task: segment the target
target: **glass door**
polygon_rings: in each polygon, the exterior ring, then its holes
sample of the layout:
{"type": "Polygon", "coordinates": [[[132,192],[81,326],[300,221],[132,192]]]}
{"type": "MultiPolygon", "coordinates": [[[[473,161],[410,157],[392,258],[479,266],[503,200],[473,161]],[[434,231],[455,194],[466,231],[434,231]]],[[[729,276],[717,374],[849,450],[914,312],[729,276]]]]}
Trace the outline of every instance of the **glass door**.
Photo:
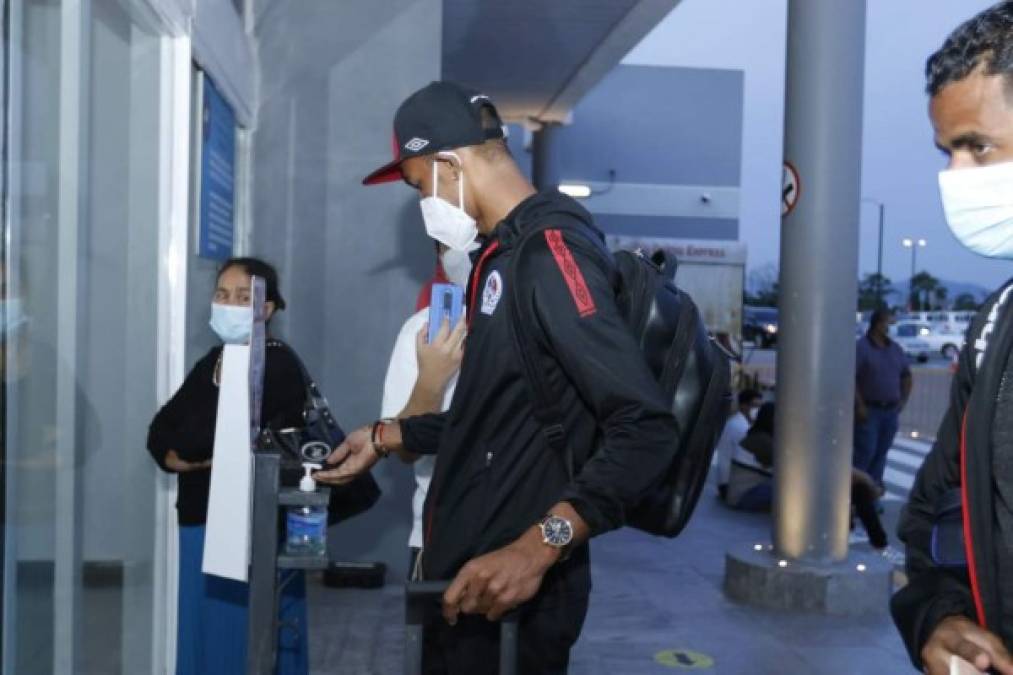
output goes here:
{"type": "Polygon", "coordinates": [[[165,536],[158,526],[166,487],[145,449],[147,427],[158,406],[164,374],[160,369],[160,304],[165,285],[164,168],[166,99],[167,40],[141,24],[120,0],[8,0],[5,57],[8,120],[3,251],[4,301],[3,494],[4,512],[3,673],[102,674],[164,672],[164,588],[156,580],[165,572],[165,536]]]}

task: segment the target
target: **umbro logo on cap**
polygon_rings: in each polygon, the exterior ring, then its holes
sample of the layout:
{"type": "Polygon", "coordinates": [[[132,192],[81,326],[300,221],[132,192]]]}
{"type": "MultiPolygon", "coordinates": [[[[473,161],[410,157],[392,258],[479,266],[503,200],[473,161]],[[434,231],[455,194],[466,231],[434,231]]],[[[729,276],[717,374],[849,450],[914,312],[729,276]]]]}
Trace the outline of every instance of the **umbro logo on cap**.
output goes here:
{"type": "Polygon", "coordinates": [[[506,138],[502,122],[493,104],[484,94],[451,82],[438,81],[424,87],[407,98],[399,107],[394,120],[394,156],[392,160],[370,174],[362,182],[369,185],[402,179],[401,164],[407,159],[458,148],[483,144],[486,140],[506,138]]]}
{"type": "Polygon", "coordinates": [[[414,137],[404,145],[405,149],[411,152],[417,152],[429,145],[429,141],[418,137],[414,137]]]}

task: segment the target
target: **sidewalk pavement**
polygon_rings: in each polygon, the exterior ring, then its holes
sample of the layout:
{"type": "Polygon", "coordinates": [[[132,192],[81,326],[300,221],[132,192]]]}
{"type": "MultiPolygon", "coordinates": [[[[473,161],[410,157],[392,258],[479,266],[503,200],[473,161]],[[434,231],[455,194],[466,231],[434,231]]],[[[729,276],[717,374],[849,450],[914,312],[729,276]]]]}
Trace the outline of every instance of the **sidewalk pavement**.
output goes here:
{"type": "MultiPolygon", "coordinates": [[[[726,675],[864,675],[914,672],[890,619],[885,596],[882,612],[857,619],[804,614],[784,614],[743,607],[726,600],[721,590],[725,550],[741,542],[766,543],[770,540],[769,515],[732,512],[719,504],[709,484],[690,525],[682,536],[674,540],[657,539],[628,529],[606,535],[592,542],[594,588],[590,611],[581,637],[572,654],[572,675],[659,675],[685,670],[726,675]]],[[[328,589],[316,582],[310,584],[311,672],[315,674],[394,675],[402,672],[403,619],[401,586],[394,579],[381,590],[328,589]]],[[[893,542],[899,503],[886,503],[885,524],[893,542]]]]}

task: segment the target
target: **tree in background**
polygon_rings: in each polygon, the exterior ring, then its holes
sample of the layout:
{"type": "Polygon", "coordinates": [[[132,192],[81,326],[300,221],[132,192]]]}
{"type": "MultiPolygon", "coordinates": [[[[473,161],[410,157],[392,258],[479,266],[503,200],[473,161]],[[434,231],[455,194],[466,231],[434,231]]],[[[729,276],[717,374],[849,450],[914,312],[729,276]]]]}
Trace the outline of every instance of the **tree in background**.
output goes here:
{"type": "Polygon", "coordinates": [[[953,309],[957,311],[976,311],[980,308],[980,304],[973,294],[969,293],[962,293],[955,298],[953,304],[953,309]]]}
{"type": "Polygon", "coordinates": [[[858,293],[858,311],[870,311],[888,306],[888,299],[896,292],[889,278],[876,273],[869,273],[859,282],[858,293]]]}
{"type": "Polygon", "coordinates": [[[913,311],[923,311],[931,309],[931,299],[933,294],[940,285],[939,280],[927,272],[918,272],[911,280],[910,287],[910,306],[913,311]]]}
{"type": "Polygon", "coordinates": [[[750,272],[747,281],[744,300],[746,305],[777,307],[779,290],[779,271],[776,265],[771,262],[750,272]]]}
{"type": "Polygon", "coordinates": [[[935,303],[933,309],[942,310],[946,308],[948,296],[948,288],[940,283],[935,289],[934,296],[935,303]]]}

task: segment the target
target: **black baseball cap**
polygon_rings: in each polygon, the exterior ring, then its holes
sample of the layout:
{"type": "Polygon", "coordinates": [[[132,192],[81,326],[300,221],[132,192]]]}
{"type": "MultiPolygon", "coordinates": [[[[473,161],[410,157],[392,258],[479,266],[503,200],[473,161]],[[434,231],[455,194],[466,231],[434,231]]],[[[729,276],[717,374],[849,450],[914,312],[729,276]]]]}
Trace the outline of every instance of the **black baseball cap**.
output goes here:
{"type": "Polygon", "coordinates": [[[479,92],[452,82],[434,81],[407,98],[397,110],[394,120],[394,159],[362,179],[364,185],[372,185],[401,179],[400,163],[409,158],[483,143],[487,140],[506,137],[500,117],[489,98],[479,92]],[[483,128],[481,113],[483,109],[489,110],[496,122],[493,128],[483,128]]]}

